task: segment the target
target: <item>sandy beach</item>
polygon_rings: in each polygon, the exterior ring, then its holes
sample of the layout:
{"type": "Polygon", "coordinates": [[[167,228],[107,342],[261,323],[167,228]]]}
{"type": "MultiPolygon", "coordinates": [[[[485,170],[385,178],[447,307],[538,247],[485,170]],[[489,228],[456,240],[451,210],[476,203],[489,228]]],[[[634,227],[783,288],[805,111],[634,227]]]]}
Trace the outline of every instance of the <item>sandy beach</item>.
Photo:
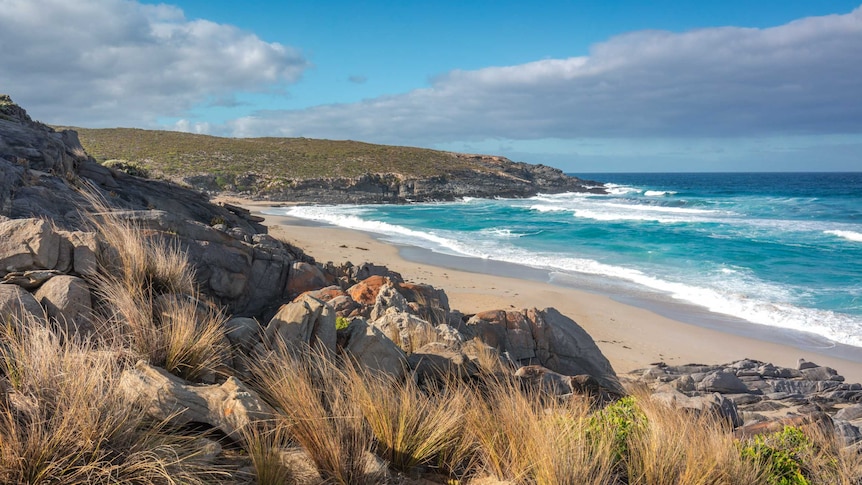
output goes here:
{"type": "MultiPolygon", "coordinates": [[[[619,373],[624,374],[660,361],[673,365],[693,363],[716,364],[747,358],[770,362],[782,366],[795,367],[799,358],[835,368],[851,382],[862,382],[862,363],[830,354],[830,349],[812,350],[717,330],[675,320],[646,309],[618,302],[606,296],[525,278],[516,278],[463,270],[458,267],[458,258],[450,258],[440,265],[413,261],[402,256],[416,251],[379,241],[367,233],[330,226],[325,226],[290,217],[261,214],[259,210],[275,205],[231,198],[228,202],[246,207],[256,215],[261,215],[273,236],[302,248],[319,262],[331,261],[337,264],[349,261],[358,264],[366,261],[384,265],[402,274],[405,280],[429,285],[446,290],[452,308],[468,314],[486,310],[554,307],[577,322],[591,335],[619,373]]],[[[843,355],[853,355],[856,349],[844,347],[843,355]]],[[[768,326],[760,332],[771,332],[768,326]]]]}

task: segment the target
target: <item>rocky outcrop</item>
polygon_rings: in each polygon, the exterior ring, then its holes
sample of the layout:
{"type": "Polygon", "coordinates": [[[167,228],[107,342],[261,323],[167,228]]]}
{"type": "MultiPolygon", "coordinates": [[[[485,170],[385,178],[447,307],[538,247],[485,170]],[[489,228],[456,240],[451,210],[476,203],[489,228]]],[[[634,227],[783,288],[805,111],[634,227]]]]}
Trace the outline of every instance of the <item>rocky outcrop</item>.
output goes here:
{"type": "Polygon", "coordinates": [[[268,324],[265,331],[265,341],[268,347],[278,345],[278,340],[287,345],[301,345],[311,347],[318,347],[326,351],[334,352],[336,343],[336,315],[331,306],[310,296],[306,295],[283,306],[268,324]]]}
{"type": "Polygon", "coordinates": [[[78,277],[66,275],[61,275],[52,278],[42,285],[35,293],[35,298],[46,309],[47,315],[56,321],[61,326],[76,334],[85,334],[93,330],[90,323],[92,314],[91,293],[85,281],[78,277]]]}
{"type": "MultiPolygon", "coordinates": [[[[514,162],[503,157],[482,155],[450,154],[455,157],[475,162],[477,168],[454,170],[445,175],[423,176],[395,173],[369,173],[356,177],[334,177],[281,180],[274,177],[253,173],[244,174],[242,195],[260,199],[276,201],[300,201],[331,204],[356,203],[395,203],[454,200],[465,197],[479,197],[486,198],[501,197],[518,198],[534,196],[538,193],[584,192],[605,193],[600,184],[568,176],[558,169],[546,166],[514,162]]],[[[185,183],[203,190],[216,191],[221,189],[214,184],[214,179],[206,176],[184,177],[185,183]]]]}
{"type": "Polygon", "coordinates": [[[650,386],[653,399],[696,412],[709,411],[724,417],[737,428],[736,434],[743,437],[782,429],[784,425],[801,425],[827,421],[830,429],[835,428],[846,446],[857,445],[862,439],[862,383],[847,383],[834,369],[801,360],[798,368],[789,368],[749,359],[721,365],[695,365],[671,366],[659,363],[649,368],[631,372],[627,378],[650,386]]]}
{"type": "Polygon", "coordinates": [[[389,375],[399,379],[403,378],[409,369],[406,354],[391,340],[384,335],[382,331],[361,319],[355,319],[345,331],[343,350],[350,360],[358,364],[364,369],[389,375]]]}
{"type": "Polygon", "coordinates": [[[162,369],[150,365],[140,360],[133,368],[125,371],[120,378],[119,388],[131,401],[140,403],[148,415],[158,421],[166,421],[178,426],[194,423],[202,423],[217,429],[230,437],[237,439],[240,431],[249,426],[252,422],[271,419],[275,412],[255,392],[233,377],[218,385],[196,386],[184,381],[162,369]]]}
{"type": "Polygon", "coordinates": [[[165,181],[143,179],[101,166],[85,153],[74,130],[57,131],[43,124],[33,121],[22,108],[16,105],[5,95],[0,95],[0,218],[48,218],[63,229],[86,229],[81,214],[91,208],[87,199],[82,197],[77,189],[82,186],[88,186],[99,192],[112,206],[136,210],[160,209],[182,220],[191,220],[205,224],[220,221],[247,234],[263,232],[263,228],[248,215],[234,212],[209,203],[206,195],[165,181]]]}
{"type": "Polygon", "coordinates": [[[474,337],[491,346],[518,366],[538,364],[563,375],[572,376],[585,374],[594,377],[605,390],[620,395],[626,394],[610,363],[604,356],[592,338],[575,322],[552,308],[541,310],[533,309],[518,311],[490,311],[477,314],[468,320],[467,325],[474,337]]]}

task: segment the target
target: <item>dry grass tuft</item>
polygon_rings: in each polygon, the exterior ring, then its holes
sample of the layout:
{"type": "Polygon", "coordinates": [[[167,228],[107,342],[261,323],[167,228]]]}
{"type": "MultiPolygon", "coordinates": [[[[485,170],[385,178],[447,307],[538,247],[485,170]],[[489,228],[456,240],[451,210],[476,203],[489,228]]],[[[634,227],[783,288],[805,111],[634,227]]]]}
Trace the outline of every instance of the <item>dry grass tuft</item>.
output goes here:
{"type": "Polygon", "coordinates": [[[763,479],[761,470],[754,464],[743,459],[739,451],[728,424],[720,418],[707,413],[696,415],[691,412],[653,402],[644,394],[637,397],[637,406],[646,419],[647,426],[628,436],[628,453],[625,462],[630,483],[664,483],[700,485],[735,483],[760,483],[763,479]]]}
{"type": "Polygon", "coordinates": [[[372,447],[372,436],[359,409],[350,399],[346,391],[348,385],[346,377],[329,355],[308,349],[301,355],[293,350],[288,350],[283,343],[277,341],[276,346],[268,355],[254,359],[248,363],[258,391],[279,413],[278,420],[289,428],[292,437],[306,451],[325,480],[331,483],[359,485],[377,483],[380,477],[368,472],[368,454],[372,447]]]}
{"type": "Polygon", "coordinates": [[[159,364],[172,373],[191,381],[196,381],[219,370],[230,357],[230,342],[226,340],[224,324],[226,320],[225,315],[216,307],[203,304],[191,297],[171,297],[161,298],[157,304],[158,312],[156,320],[164,351],[164,362],[159,364]]]}
{"type": "Polygon", "coordinates": [[[186,440],[171,437],[160,423],[147,423],[140,408],[125,398],[116,386],[122,367],[118,352],[93,346],[90,341],[80,341],[51,331],[32,320],[19,321],[16,330],[7,327],[0,336],[0,367],[9,378],[9,391],[0,404],[0,483],[62,483],[67,484],[116,483],[209,483],[219,478],[218,473],[202,471],[194,460],[197,452],[186,440]]]}
{"type": "Polygon", "coordinates": [[[531,453],[533,440],[541,433],[537,418],[542,412],[538,403],[521,392],[518,384],[510,379],[491,381],[485,393],[475,392],[472,397],[467,416],[467,430],[477,452],[478,467],[500,480],[526,481],[532,474],[536,463],[531,453]]]}
{"type": "Polygon", "coordinates": [[[288,430],[284,424],[271,424],[258,422],[240,430],[244,448],[247,452],[255,471],[256,480],[258,485],[288,485],[297,482],[294,472],[285,461],[282,455],[283,450],[289,446],[288,430]]]}
{"type": "Polygon", "coordinates": [[[176,242],[172,243],[160,236],[147,236],[140,227],[111,210],[93,191],[86,195],[98,212],[93,217],[95,227],[106,244],[99,261],[100,271],[94,282],[96,293],[100,300],[99,308],[105,321],[99,328],[102,337],[118,343],[157,366],[163,367],[174,374],[192,381],[213,375],[229,357],[229,344],[225,339],[224,325],[226,318],[217,307],[207,304],[197,290],[194,281],[194,271],[185,255],[176,242]]]}
{"type": "Polygon", "coordinates": [[[408,471],[420,464],[425,465],[440,461],[443,456],[457,449],[462,440],[463,419],[466,413],[467,395],[464,386],[452,386],[423,393],[413,381],[399,382],[387,376],[351,370],[348,375],[351,401],[360,408],[376,439],[377,454],[397,470],[408,471]]]}
{"type": "Polygon", "coordinates": [[[473,338],[464,344],[462,350],[478,367],[481,372],[487,376],[495,376],[511,374],[514,370],[501,360],[499,353],[492,347],[486,344],[477,338],[473,338]]]}

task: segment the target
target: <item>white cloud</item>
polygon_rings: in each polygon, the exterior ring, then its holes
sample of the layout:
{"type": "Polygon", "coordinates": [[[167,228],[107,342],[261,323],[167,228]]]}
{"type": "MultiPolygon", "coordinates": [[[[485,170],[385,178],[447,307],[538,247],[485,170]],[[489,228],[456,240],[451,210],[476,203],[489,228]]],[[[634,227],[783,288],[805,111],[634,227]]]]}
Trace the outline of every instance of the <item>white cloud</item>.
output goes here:
{"type": "Polygon", "coordinates": [[[206,122],[191,122],[186,119],[180,119],[173,124],[172,131],[201,134],[207,134],[210,132],[211,128],[210,124],[206,122]]]}
{"type": "Polygon", "coordinates": [[[435,79],[430,87],[350,104],[328,105],[293,111],[265,111],[231,122],[225,129],[237,136],[275,135],[357,139],[394,143],[432,144],[457,140],[616,137],[723,137],[837,133],[862,133],[862,7],[848,14],[801,19],[782,26],[765,29],[727,27],[703,29],[683,33],[641,31],[615,37],[594,46],[587,57],[543,60],[517,66],[491,67],[475,71],[454,71],[435,79]]]}
{"type": "Polygon", "coordinates": [[[166,5],[150,6],[127,0],[0,0],[0,91],[10,94],[36,118],[48,122],[73,122],[92,125],[132,125],[153,124],[157,118],[185,116],[190,108],[212,97],[230,97],[237,91],[266,91],[297,80],[309,64],[295,48],[263,41],[253,34],[231,26],[203,20],[188,20],[178,8],[166,5]]]}

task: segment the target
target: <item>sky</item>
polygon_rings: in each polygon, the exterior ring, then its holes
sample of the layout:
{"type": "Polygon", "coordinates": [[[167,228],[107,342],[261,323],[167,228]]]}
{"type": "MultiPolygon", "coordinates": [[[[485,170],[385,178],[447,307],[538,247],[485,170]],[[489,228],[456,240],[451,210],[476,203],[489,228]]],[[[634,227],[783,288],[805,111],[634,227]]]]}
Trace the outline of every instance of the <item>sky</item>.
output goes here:
{"type": "Polygon", "coordinates": [[[506,156],[514,160],[552,165],[569,172],[776,171],[862,171],[862,9],[858,0],[592,1],[287,1],[181,0],[165,3],[137,0],[0,0],[0,89],[40,121],[59,125],[166,129],[235,137],[282,136],[356,140],[506,156]]]}

